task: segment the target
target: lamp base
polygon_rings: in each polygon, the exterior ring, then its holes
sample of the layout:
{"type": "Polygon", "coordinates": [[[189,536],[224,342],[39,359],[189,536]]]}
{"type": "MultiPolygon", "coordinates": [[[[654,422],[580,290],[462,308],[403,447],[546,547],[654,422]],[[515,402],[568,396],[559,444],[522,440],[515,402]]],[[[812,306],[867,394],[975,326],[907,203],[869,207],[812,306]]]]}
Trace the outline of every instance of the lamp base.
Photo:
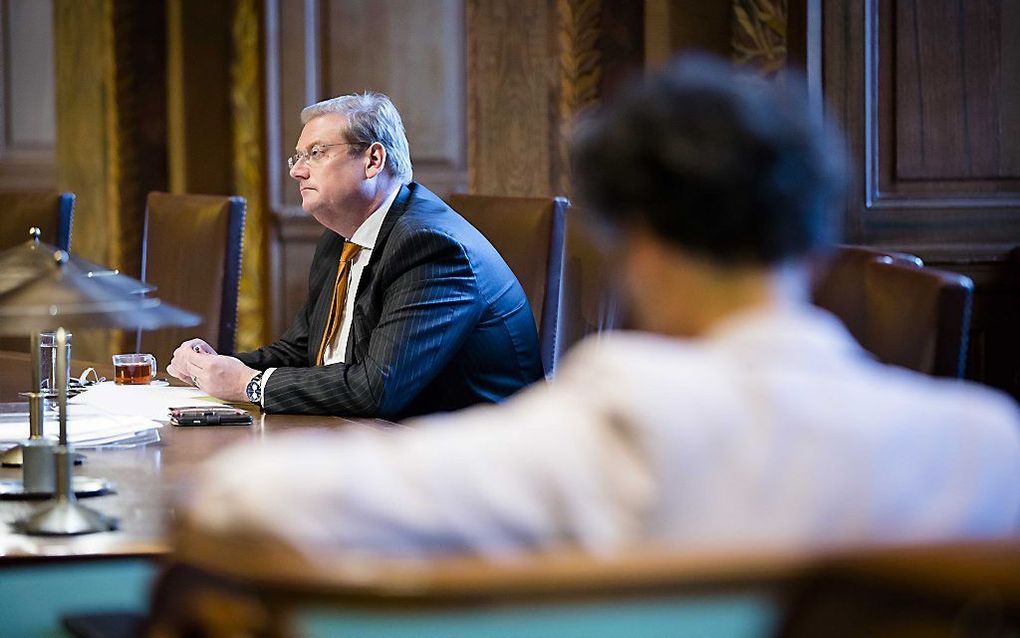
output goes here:
{"type": "Polygon", "coordinates": [[[91,509],[72,500],[61,499],[52,505],[14,523],[15,531],[31,535],[48,535],[57,536],[85,534],[116,530],[119,524],[117,519],[91,509]]]}
{"type": "MultiPolygon", "coordinates": [[[[23,446],[19,444],[4,451],[0,456],[0,466],[12,468],[22,467],[24,463],[24,459],[22,451],[23,446]]],[[[82,465],[86,459],[85,455],[78,453],[74,453],[74,465],[82,465]]]]}
{"type": "MultiPolygon", "coordinates": [[[[23,481],[15,479],[0,479],[0,500],[40,500],[49,499],[54,496],[54,491],[25,490],[23,481]]],[[[72,479],[72,488],[76,497],[83,498],[106,495],[117,492],[114,486],[111,482],[104,479],[77,476],[72,479]]]]}

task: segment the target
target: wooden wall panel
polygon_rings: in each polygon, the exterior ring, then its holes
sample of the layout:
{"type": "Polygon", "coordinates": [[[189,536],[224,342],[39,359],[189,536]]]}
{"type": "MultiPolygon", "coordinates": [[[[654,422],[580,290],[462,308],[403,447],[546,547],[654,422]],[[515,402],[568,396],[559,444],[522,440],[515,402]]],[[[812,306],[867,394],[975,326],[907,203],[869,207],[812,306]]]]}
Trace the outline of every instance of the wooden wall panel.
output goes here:
{"type": "Polygon", "coordinates": [[[54,144],[56,140],[53,22],[52,0],[3,0],[0,4],[0,188],[54,189],[56,185],[54,144]]]}
{"type": "Polygon", "coordinates": [[[554,185],[558,185],[558,176],[553,174],[553,158],[558,157],[557,146],[560,131],[556,128],[555,99],[556,56],[555,29],[556,10],[554,0],[525,2],[510,0],[489,0],[468,2],[468,66],[469,70],[468,141],[469,189],[471,193],[500,195],[541,196],[555,195],[554,185]]]}
{"type": "Polygon", "coordinates": [[[633,42],[642,42],[641,14],[615,0],[531,0],[523,3],[504,0],[469,0],[468,5],[468,139],[469,189],[471,193],[522,196],[571,195],[568,146],[573,120],[582,111],[598,101],[606,88],[614,86],[635,67],[640,67],[644,46],[633,42]],[[609,77],[605,76],[605,51],[624,55],[611,61],[609,77]],[[620,45],[629,39],[630,46],[620,45]]]}
{"type": "MultiPolygon", "coordinates": [[[[1018,84],[1017,78],[1002,77],[1002,52],[1000,43],[1001,2],[994,0],[972,0],[964,4],[951,0],[933,0],[921,4],[910,2],[897,2],[891,32],[895,39],[895,61],[892,65],[895,103],[896,139],[895,178],[919,181],[1018,178],[1020,174],[1005,170],[1009,158],[1020,157],[1020,139],[999,136],[1003,126],[1020,120],[1020,111],[1000,110],[999,94],[1018,84]],[[929,128],[925,123],[937,123],[929,128]]],[[[1011,26],[1020,30],[1020,23],[1011,26]]]]}
{"type": "Polygon", "coordinates": [[[1020,316],[1020,286],[1014,254],[1020,240],[1020,150],[1017,70],[1020,66],[1020,3],[1016,0],[925,0],[833,0],[822,3],[821,56],[824,92],[832,115],[847,133],[852,162],[860,168],[860,178],[850,197],[845,216],[846,240],[919,254],[928,264],[972,276],[976,286],[971,354],[966,375],[1005,389],[1020,397],[1020,336],[1009,318],[1020,316]]]}
{"type": "Polygon", "coordinates": [[[318,100],[323,93],[320,80],[321,55],[319,34],[320,8],[317,0],[283,0],[267,2],[267,96],[270,201],[274,211],[289,211],[301,216],[300,197],[289,176],[284,158],[292,154],[301,130],[299,112],[305,106],[318,100]]]}
{"type": "Polygon", "coordinates": [[[401,113],[408,135],[416,179],[441,195],[463,187],[465,166],[464,85],[464,9],[462,0],[435,0],[425,3],[414,0],[391,0],[383,4],[372,0],[334,0],[326,4],[323,29],[324,55],[324,97],[373,90],[388,94],[401,113]]]}

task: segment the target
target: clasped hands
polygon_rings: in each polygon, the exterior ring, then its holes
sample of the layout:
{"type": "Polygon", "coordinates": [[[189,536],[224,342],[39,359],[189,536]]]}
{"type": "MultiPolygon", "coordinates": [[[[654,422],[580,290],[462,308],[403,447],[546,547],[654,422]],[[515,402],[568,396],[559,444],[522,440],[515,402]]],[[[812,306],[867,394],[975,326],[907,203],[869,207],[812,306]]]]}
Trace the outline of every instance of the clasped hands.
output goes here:
{"type": "Polygon", "coordinates": [[[257,370],[252,369],[233,357],[218,354],[211,346],[201,339],[192,339],[182,343],[174,352],[170,363],[166,369],[168,374],[186,383],[194,385],[211,396],[228,401],[242,402],[247,400],[245,390],[249,381],[257,374],[257,370]]]}

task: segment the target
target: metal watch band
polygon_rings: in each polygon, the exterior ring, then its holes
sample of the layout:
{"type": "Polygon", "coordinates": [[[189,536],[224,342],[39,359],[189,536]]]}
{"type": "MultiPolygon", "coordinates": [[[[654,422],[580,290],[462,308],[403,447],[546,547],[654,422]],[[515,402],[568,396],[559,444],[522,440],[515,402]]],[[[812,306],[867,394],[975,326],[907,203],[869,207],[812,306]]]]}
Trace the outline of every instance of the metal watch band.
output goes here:
{"type": "Polygon", "coordinates": [[[262,382],[263,372],[258,372],[248,383],[245,391],[247,399],[254,404],[261,404],[262,394],[262,382]]]}

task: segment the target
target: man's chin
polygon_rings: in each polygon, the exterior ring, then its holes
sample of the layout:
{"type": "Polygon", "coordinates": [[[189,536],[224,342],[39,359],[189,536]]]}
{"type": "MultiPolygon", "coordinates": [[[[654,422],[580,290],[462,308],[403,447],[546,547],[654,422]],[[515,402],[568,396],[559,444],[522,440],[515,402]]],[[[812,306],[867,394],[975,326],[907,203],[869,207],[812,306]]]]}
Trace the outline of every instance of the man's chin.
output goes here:
{"type": "Polygon", "coordinates": [[[314,212],[317,207],[314,197],[305,196],[302,192],[302,201],[301,206],[303,211],[310,216],[314,216],[314,212]]]}

